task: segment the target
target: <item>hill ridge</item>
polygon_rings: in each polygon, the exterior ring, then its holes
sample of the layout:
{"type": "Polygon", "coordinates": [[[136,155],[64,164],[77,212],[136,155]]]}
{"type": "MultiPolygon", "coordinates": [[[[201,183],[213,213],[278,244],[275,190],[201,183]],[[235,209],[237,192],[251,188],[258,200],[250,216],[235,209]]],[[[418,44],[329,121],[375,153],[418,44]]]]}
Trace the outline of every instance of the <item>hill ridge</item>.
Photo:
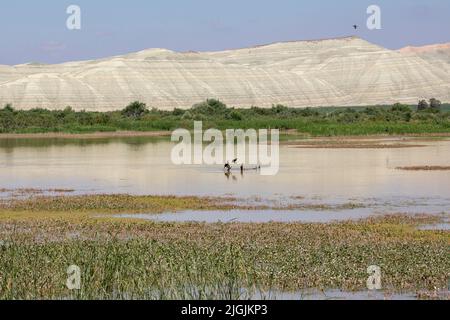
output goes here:
{"type": "Polygon", "coordinates": [[[447,54],[426,54],[386,49],[355,36],[337,38],[278,42],[246,48],[209,52],[177,52],[160,47],[96,60],[89,60],[50,65],[36,63],[13,66],[0,66],[0,104],[12,103],[18,109],[44,108],[53,109],[71,106],[75,109],[102,111],[119,109],[133,100],[139,100],[159,109],[188,108],[195,103],[210,98],[220,99],[230,106],[243,107],[257,106],[268,107],[278,103],[295,107],[336,106],[353,106],[375,104],[388,104],[397,102],[415,103],[419,100],[434,97],[444,101],[450,101],[450,63],[447,54]]]}

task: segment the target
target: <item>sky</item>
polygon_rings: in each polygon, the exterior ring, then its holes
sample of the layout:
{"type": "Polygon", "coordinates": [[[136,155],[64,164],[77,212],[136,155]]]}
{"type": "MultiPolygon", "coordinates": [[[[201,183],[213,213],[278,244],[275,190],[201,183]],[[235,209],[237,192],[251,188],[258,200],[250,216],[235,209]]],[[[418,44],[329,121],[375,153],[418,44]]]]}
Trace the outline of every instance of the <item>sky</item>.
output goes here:
{"type": "Polygon", "coordinates": [[[450,42],[450,1],[446,0],[281,0],[132,0],[39,0],[15,0],[0,2],[0,64],[11,65],[32,62],[51,63],[102,58],[152,48],[164,48],[176,51],[213,51],[245,47],[282,41],[318,39],[355,35],[390,49],[395,49],[410,45],[418,46],[429,44],[450,42]],[[381,12],[381,30],[369,30],[366,26],[368,5],[379,5],[381,12]],[[81,30],[69,30],[65,24],[70,15],[65,12],[70,5],[78,5],[81,9],[81,30]],[[354,23],[360,26],[358,30],[353,30],[354,23]]]}

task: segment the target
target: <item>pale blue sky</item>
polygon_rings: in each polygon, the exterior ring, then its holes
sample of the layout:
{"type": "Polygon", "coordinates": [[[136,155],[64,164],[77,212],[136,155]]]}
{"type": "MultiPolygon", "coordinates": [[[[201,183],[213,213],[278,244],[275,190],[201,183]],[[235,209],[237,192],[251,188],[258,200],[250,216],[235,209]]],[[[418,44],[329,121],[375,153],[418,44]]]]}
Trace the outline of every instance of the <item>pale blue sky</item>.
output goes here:
{"type": "Polygon", "coordinates": [[[49,63],[97,58],[157,47],[179,51],[196,50],[218,50],[243,47],[280,41],[327,38],[357,34],[365,39],[389,48],[398,48],[408,45],[422,45],[440,42],[450,42],[450,0],[317,0],[313,1],[293,0],[163,0],[130,0],[126,1],[112,0],[36,0],[0,1],[0,64],[16,64],[34,61],[49,63]],[[82,10],[82,30],[70,32],[66,27],[66,8],[71,4],[79,5],[82,10]],[[369,31],[365,28],[367,16],[366,9],[371,4],[378,4],[382,10],[382,30],[369,31]],[[356,23],[363,28],[355,32],[351,26],[356,23]]]}

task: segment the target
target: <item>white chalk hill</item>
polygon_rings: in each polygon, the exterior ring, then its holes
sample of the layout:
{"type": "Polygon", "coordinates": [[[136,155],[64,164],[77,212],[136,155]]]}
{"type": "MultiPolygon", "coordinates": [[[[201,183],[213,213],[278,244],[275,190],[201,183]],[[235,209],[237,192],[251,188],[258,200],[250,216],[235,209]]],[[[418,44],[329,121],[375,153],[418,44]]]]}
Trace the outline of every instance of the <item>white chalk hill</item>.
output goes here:
{"type": "Polygon", "coordinates": [[[435,97],[443,101],[450,101],[450,45],[438,45],[419,48],[408,47],[397,51],[388,50],[355,37],[310,41],[285,42],[250,48],[217,52],[195,52],[179,53],[163,49],[152,49],[126,55],[97,60],[50,65],[35,63],[13,66],[0,66],[0,104],[12,103],[15,108],[23,109],[40,108],[59,109],[69,106],[79,110],[103,111],[121,109],[131,101],[139,100],[151,107],[170,110],[176,107],[185,108],[208,98],[218,98],[230,106],[245,107],[255,106],[268,107],[278,103],[296,107],[335,106],[351,106],[400,102],[405,103],[416,103],[420,99],[435,97]]]}

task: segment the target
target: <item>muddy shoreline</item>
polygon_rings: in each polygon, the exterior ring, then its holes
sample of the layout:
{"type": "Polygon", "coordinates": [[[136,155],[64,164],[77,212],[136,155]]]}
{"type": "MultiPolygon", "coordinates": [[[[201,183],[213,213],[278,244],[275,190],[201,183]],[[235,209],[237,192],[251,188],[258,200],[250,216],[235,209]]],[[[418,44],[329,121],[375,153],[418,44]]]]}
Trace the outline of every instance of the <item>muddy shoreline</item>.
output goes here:
{"type": "Polygon", "coordinates": [[[399,167],[395,168],[398,170],[409,171],[450,171],[450,166],[411,166],[409,167],[399,167]]]}
{"type": "Polygon", "coordinates": [[[144,137],[164,137],[172,135],[170,131],[147,131],[143,132],[137,131],[118,131],[116,132],[105,132],[83,133],[79,133],[75,134],[71,133],[39,133],[21,134],[17,133],[7,134],[0,134],[0,139],[88,139],[109,138],[144,137]]]}
{"type": "MultiPolygon", "coordinates": [[[[116,131],[114,132],[103,132],[81,133],[66,133],[62,132],[40,133],[0,133],[0,139],[43,139],[47,138],[52,139],[56,138],[61,139],[84,139],[107,138],[136,137],[166,137],[171,135],[172,131],[116,131]]],[[[411,138],[415,137],[419,138],[434,137],[450,137],[450,132],[446,133],[422,133],[414,134],[392,135],[381,134],[377,135],[350,135],[346,136],[346,135],[330,137],[326,136],[312,136],[292,130],[280,131],[281,135],[292,136],[298,135],[300,138],[315,139],[326,139],[331,141],[348,140],[382,139],[383,138],[411,138]]]]}

